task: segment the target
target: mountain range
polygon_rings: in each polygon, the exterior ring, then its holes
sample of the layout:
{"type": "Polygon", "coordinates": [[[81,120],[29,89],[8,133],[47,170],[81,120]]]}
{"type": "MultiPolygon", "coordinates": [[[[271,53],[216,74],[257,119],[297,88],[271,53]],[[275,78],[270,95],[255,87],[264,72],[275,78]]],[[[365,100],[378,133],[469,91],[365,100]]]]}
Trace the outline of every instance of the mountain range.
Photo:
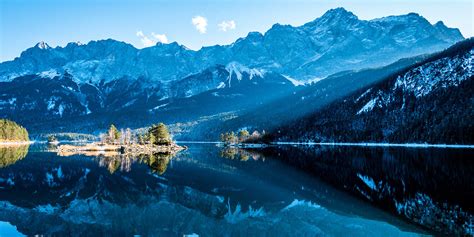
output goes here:
{"type": "Polygon", "coordinates": [[[413,13],[370,20],[362,20],[342,7],[328,11],[319,18],[300,26],[275,24],[264,34],[253,32],[229,45],[216,45],[193,51],[175,42],[138,49],[129,44],[110,39],[90,42],[86,44],[70,43],[63,47],[50,47],[47,43],[41,42],[23,52],[15,60],[0,63],[0,117],[10,118],[39,133],[53,130],[87,132],[96,132],[112,123],[135,128],[159,121],[172,124],[176,136],[201,140],[205,131],[214,131],[205,135],[206,139],[214,140],[219,129],[264,128],[263,124],[278,126],[284,122],[304,116],[313,109],[318,109],[369,84],[377,82],[397,71],[420,61],[428,54],[442,50],[463,39],[458,29],[449,28],[440,21],[433,25],[420,15],[413,13]],[[270,113],[258,115],[270,108],[277,108],[270,113]],[[291,106],[294,101],[299,107],[291,106]],[[301,103],[303,97],[308,99],[301,103]]]}
{"type": "Polygon", "coordinates": [[[50,47],[46,42],[40,42],[35,46],[26,50],[17,58],[12,61],[0,63],[0,80],[7,81],[22,75],[33,74],[53,69],[61,73],[66,70],[73,75],[76,80],[83,82],[94,82],[115,80],[124,77],[136,78],[143,77],[153,82],[177,80],[218,64],[225,65],[234,61],[251,68],[259,68],[287,75],[295,79],[306,80],[322,78],[339,71],[381,66],[403,58],[436,51],[447,47],[463,38],[459,30],[446,27],[441,21],[433,25],[420,15],[414,13],[398,16],[391,16],[367,21],[358,19],[354,14],[342,8],[337,8],[328,11],[322,16],[301,26],[275,24],[264,34],[253,32],[229,45],[204,47],[196,52],[174,42],[169,44],[158,43],[156,46],[138,49],[129,44],[110,39],[106,40],[92,41],[87,44],[71,43],[64,47],[50,47]]]}

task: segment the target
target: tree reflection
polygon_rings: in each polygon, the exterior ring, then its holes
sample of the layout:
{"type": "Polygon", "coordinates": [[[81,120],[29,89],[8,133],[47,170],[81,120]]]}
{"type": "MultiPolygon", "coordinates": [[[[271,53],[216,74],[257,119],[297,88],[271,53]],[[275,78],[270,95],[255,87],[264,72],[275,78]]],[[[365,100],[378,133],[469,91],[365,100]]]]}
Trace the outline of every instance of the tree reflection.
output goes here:
{"type": "Polygon", "coordinates": [[[47,146],[47,151],[54,152],[56,152],[58,147],[58,144],[54,143],[48,143],[47,146]]]}
{"type": "Polygon", "coordinates": [[[13,164],[22,159],[25,158],[28,153],[29,145],[21,145],[23,146],[18,146],[0,147],[0,168],[3,168],[13,164]]]}
{"type": "Polygon", "coordinates": [[[220,150],[220,156],[227,159],[244,161],[248,161],[249,159],[256,160],[265,160],[265,157],[257,151],[249,149],[246,149],[234,147],[225,147],[220,150]]]}
{"type": "MultiPolygon", "coordinates": [[[[119,155],[115,156],[98,156],[99,162],[99,166],[104,167],[106,167],[108,171],[112,174],[114,173],[121,167],[122,159],[119,155]]],[[[122,172],[122,169],[121,170],[122,172]]]]}
{"type": "Polygon", "coordinates": [[[156,153],[152,154],[141,154],[133,156],[131,155],[118,154],[114,155],[101,155],[97,156],[98,161],[100,167],[106,167],[111,174],[115,173],[118,169],[122,172],[129,172],[133,163],[137,162],[145,164],[151,169],[153,173],[157,173],[161,175],[165,173],[169,162],[172,159],[173,155],[172,153],[156,153]]]}
{"type": "Polygon", "coordinates": [[[154,173],[159,173],[157,174],[161,175],[165,173],[170,160],[172,158],[172,154],[170,153],[155,153],[151,155],[145,155],[140,157],[140,162],[147,164],[154,173]]]}

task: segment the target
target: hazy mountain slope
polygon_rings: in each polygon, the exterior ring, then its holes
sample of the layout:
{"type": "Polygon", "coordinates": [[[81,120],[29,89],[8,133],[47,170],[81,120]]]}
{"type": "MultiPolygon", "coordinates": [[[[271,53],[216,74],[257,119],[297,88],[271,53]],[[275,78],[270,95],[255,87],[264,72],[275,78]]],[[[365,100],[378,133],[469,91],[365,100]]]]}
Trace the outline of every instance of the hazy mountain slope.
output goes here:
{"type": "Polygon", "coordinates": [[[368,87],[329,105],[325,108],[306,117],[292,122],[285,126],[275,129],[272,134],[274,140],[299,141],[317,141],[360,142],[364,141],[385,142],[417,142],[474,144],[472,121],[474,117],[474,86],[473,82],[474,50],[474,39],[471,38],[455,45],[444,51],[431,57],[423,62],[413,66],[401,73],[395,74],[375,85],[368,87]]]}
{"type": "Polygon", "coordinates": [[[404,59],[390,65],[384,67],[357,71],[346,71],[329,76],[328,78],[313,84],[305,86],[298,86],[294,92],[285,96],[271,101],[255,108],[250,108],[244,111],[239,115],[227,120],[211,126],[207,125],[200,134],[196,134],[197,137],[192,137],[193,134],[182,135],[189,139],[194,139],[205,138],[210,140],[214,140],[218,138],[220,133],[227,131],[234,131],[242,128],[246,128],[250,130],[270,130],[274,128],[306,115],[311,114],[329,104],[360,89],[377,82],[396,72],[404,69],[426,58],[428,56],[420,56],[418,57],[404,59]]]}

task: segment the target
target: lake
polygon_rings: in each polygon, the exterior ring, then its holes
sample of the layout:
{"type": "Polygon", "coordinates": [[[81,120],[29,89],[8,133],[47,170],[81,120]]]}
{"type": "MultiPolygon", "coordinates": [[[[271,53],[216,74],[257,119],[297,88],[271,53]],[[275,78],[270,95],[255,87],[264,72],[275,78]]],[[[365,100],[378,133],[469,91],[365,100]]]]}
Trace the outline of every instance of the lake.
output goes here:
{"type": "Polygon", "coordinates": [[[46,145],[33,145],[29,147],[0,148],[0,236],[47,235],[70,236],[129,236],[134,235],[155,236],[408,236],[448,234],[453,235],[473,235],[473,202],[474,198],[473,149],[406,148],[396,147],[283,146],[244,150],[218,147],[214,144],[190,144],[189,148],[173,157],[158,155],[152,157],[60,156],[48,150],[46,145]]]}

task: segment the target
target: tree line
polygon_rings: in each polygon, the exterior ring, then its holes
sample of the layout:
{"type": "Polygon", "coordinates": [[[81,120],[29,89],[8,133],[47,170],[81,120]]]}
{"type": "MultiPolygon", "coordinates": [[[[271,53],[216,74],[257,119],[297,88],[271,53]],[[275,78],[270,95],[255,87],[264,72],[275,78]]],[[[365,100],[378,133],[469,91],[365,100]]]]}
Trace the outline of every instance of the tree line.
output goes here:
{"type": "Polygon", "coordinates": [[[247,129],[243,129],[235,133],[234,131],[222,133],[220,136],[220,141],[224,143],[226,145],[233,145],[243,143],[252,143],[259,142],[264,135],[266,134],[265,131],[261,131],[263,132],[261,133],[256,130],[252,132],[252,134],[249,133],[247,129]]]}
{"type": "Polygon", "coordinates": [[[119,130],[116,126],[112,124],[109,128],[107,132],[100,135],[100,142],[107,144],[118,144],[122,145],[139,144],[144,145],[148,144],[153,145],[171,145],[172,141],[168,128],[164,123],[159,123],[151,126],[151,128],[145,133],[132,132],[131,128],[121,129],[119,130]]]}

